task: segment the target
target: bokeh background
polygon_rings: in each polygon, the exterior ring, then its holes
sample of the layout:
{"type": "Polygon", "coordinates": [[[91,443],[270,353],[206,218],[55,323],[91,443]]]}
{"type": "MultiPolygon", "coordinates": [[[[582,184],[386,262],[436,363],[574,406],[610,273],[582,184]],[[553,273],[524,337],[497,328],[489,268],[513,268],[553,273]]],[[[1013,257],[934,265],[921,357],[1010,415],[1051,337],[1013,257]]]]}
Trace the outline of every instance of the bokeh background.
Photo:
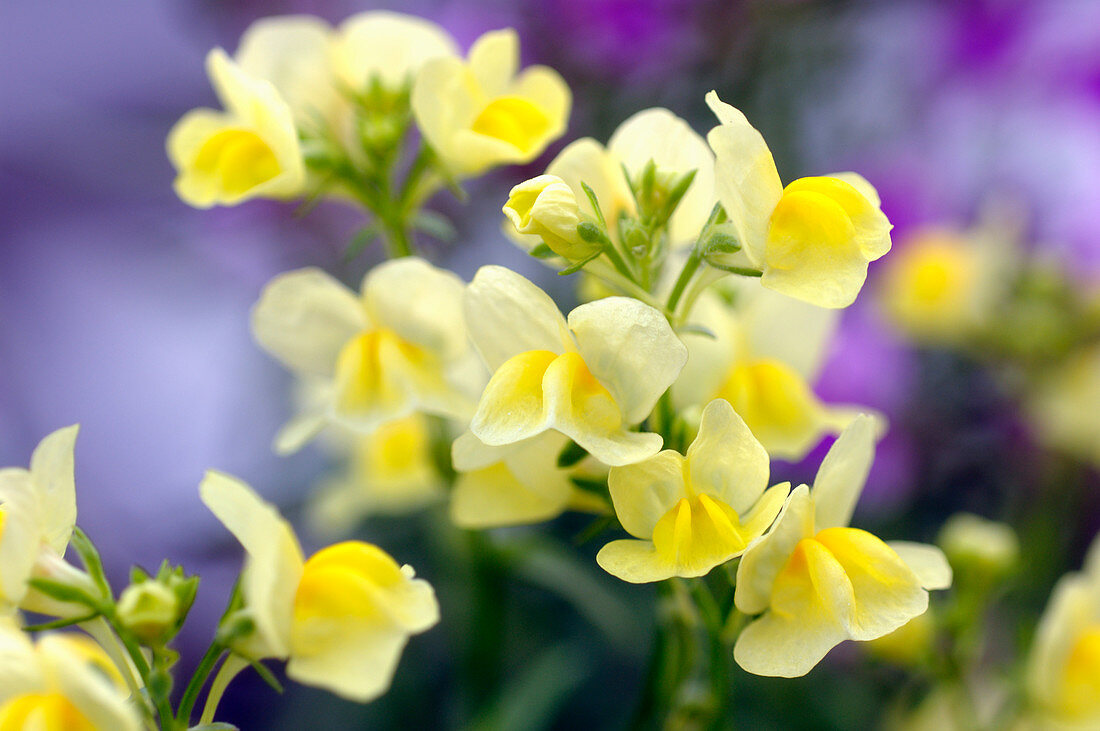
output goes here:
{"type": "MultiPolygon", "coordinates": [[[[328,204],[301,218],[291,206],[260,202],[209,212],[191,210],[173,195],[163,139],[186,109],[215,103],[202,69],[205,52],[218,44],[232,51],[243,28],[263,15],[305,11],[336,21],[362,9],[387,8],[424,15],[446,26],[464,47],[485,30],[513,25],[520,33],[525,63],[547,63],[560,71],[574,90],[575,107],[568,135],[528,169],[503,169],[473,184],[469,207],[440,196],[435,205],[457,221],[458,238],[431,255],[468,279],[482,263],[503,263],[539,277],[564,304],[573,296],[569,284],[527,261],[500,234],[499,206],[511,184],[538,172],[567,140],[588,134],[604,141],[622,119],[647,106],[667,106],[704,133],[713,123],[702,97],[711,88],[743,110],[771,143],[782,178],[858,169],[878,187],[901,248],[907,233],[927,223],[967,227],[991,195],[1011,200],[1031,251],[1068,269],[1072,286],[1097,286],[1100,269],[1100,4],[1089,0],[894,0],[864,3],[803,0],[453,0],[374,3],[363,0],[56,0],[0,4],[0,465],[24,465],[38,438],[67,423],[82,423],[76,456],[80,523],[99,545],[118,585],[131,562],[153,567],[165,556],[204,576],[198,607],[181,640],[185,666],[201,655],[240,561],[238,548],[197,500],[196,485],[208,466],[239,474],[297,516],[306,488],[326,466],[316,450],[281,459],[270,451],[271,438],[289,412],[288,377],[250,339],[247,314],[265,281],[281,271],[312,263],[355,279],[371,264],[370,254],[346,265],[339,256],[361,221],[356,212],[328,204]]],[[[652,619],[651,591],[612,582],[568,542],[584,525],[565,519],[546,532],[503,531],[493,539],[518,556],[528,540],[550,540],[549,560],[485,568],[472,578],[462,556],[476,547],[427,516],[368,522],[363,532],[438,585],[446,619],[441,627],[411,642],[392,694],[365,709],[295,686],[279,698],[252,678],[239,679],[227,695],[224,718],[243,728],[616,727],[629,717],[643,675],[652,619]],[[485,606],[497,607],[499,632],[479,637],[465,618],[485,606]]],[[[882,264],[872,265],[868,290],[845,317],[818,391],[826,400],[871,405],[892,419],[857,520],[890,536],[930,540],[945,517],[960,508],[1003,520],[1048,508],[1034,499],[1052,479],[1075,485],[1042,537],[1044,560],[1026,564],[1018,602],[1037,611],[1059,572],[1074,567],[1100,523],[1100,487],[1093,467],[1043,451],[988,368],[954,352],[912,346],[888,326],[875,302],[882,264]]],[[[761,729],[775,725],[773,709],[782,706],[792,728],[866,728],[894,677],[844,649],[805,679],[784,683],[739,676],[738,719],[761,729]]]]}

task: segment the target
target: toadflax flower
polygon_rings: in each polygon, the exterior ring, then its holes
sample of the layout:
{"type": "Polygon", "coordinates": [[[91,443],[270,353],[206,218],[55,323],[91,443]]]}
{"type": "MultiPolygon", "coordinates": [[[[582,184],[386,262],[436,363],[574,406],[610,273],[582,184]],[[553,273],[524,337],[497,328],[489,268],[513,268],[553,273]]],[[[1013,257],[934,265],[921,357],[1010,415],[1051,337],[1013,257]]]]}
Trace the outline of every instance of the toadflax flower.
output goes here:
{"type": "Polygon", "coordinates": [[[530,162],[565,131],[571,106],[571,93],[558,73],[545,66],[530,67],[517,76],[519,41],[514,29],[487,32],[473,44],[465,61],[455,58],[435,58],[423,65],[413,86],[411,105],[419,128],[446,168],[457,177],[476,175],[493,166],[530,162]]]}
{"type": "Polygon", "coordinates": [[[475,406],[471,394],[484,381],[468,344],[462,310],[463,282],[456,276],[417,258],[408,257],[383,263],[365,276],[359,296],[320,269],[308,268],[282,274],[267,285],[252,313],[252,330],[257,342],[296,374],[315,385],[316,402],[285,427],[275,442],[278,452],[293,452],[314,435],[330,420],[365,434],[387,421],[407,416],[415,411],[467,419],[475,406]]]}
{"type": "Polygon", "coordinates": [[[1100,536],[1093,541],[1082,572],[1069,574],[1058,582],[1038,627],[1028,664],[1026,684],[1036,728],[1086,729],[1100,726],[1100,536]]]}
{"type": "Polygon", "coordinates": [[[469,429],[485,445],[500,446],[518,443],[552,429],[564,434],[606,465],[626,465],[657,453],[663,441],[658,434],[631,432],[629,427],[642,421],[681,371],[688,353],[660,312],[636,300],[614,296],[578,307],[564,319],[551,298],[527,279],[501,266],[482,266],[466,291],[465,311],[472,341],[493,373],[481,397],[469,429]]]}
{"type": "Polygon", "coordinates": [[[871,417],[861,416],[845,429],[822,462],[812,488],[802,485],[793,491],[771,530],[746,550],[738,567],[735,598],[736,608],[747,614],[763,614],[742,630],[733,654],[741,668],[758,675],[794,677],[806,674],[836,645],[845,640],[872,640],[891,632],[928,609],[927,589],[943,589],[951,584],[951,569],[941,551],[933,546],[904,542],[887,543],[862,530],[847,527],[873,458],[875,429],[871,417]]]}
{"type": "Polygon", "coordinates": [[[740,555],[752,541],[765,532],[780,511],[791,487],[788,482],[766,489],[769,471],[769,455],[726,401],[719,399],[709,402],[703,413],[699,433],[684,456],[669,449],[640,462],[610,469],[608,483],[616,514],[625,529],[637,538],[610,542],[597,553],[597,563],[610,573],[631,583],[653,582],[674,577],[702,577],[714,567],[740,555]]]}
{"type": "Polygon", "coordinates": [[[751,125],[740,111],[720,101],[713,90],[705,99],[721,123],[707,135],[716,157],[715,180],[717,193],[749,262],[764,273],[761,280],[764,286],[822,307],[841,308],[851,305],[866,280],[868,264],[889,252],[891,225],[880,209],[879,195],[865,179],[854,173],[841,173],[829,176],[799,178],[783,188],[771,153],[760,133],[751,125]]]}
{"type": "Polygon", "coordinates": [[[698,406],[714,398],[726,398],[773,458],[799,461],[827,434],[837,434],[858,412],[855,407],[825,405],[813,392],[812,386],[828,354],[837,323],[836,311],[818,307],[761,287],[757,281],[744,278],[728,278],[704,291],[690,313],[689,322],[707,329],[707,333],[685,332],[683,338],[689,352],[688,364],[672,389],[674,403],[681,409],[698,406]]]}
{"type": "Polygon", "coordinates": [[[69,609],[29,588],[27,582],[32,577],[47,578],[94,591],[94,586],[86,575],[66,562],[64,558],[75,524],[77,513],[75,495],[73,452],[79,426],[73,425],[53,432],[42,440],[32,454],[29,469],[15,468],[0,469],[0,609],[21,606],[32,611],[58,615],[67,614],[69,609]]]}
{"type": "Polygon", "coordinates": [[[60,635],[45,634],[35,643],[8,618],[0,621],[0,730],[33,729],[37,731],[136,731],[142,727],[136,710],[127,698],[128,693],[112,680],[113,671],[103,664],[102,652],[91,654],[80,640],[60,635]]]}
{"type": "Polygon", "coordinates": [[[247,554],[241,581],[245,615],[255,627],[233,650],[253,660],[271,657],[287,660],[287,676],[299,682],[324,688],[346,698],[364,703],[387,691],[408,637],[427,630],[438,622],[439,610],[433,589],[408,566],[400,566],[377,546],[353,540],[325,548],[305,560],[293,529],[272,506],[261,500],[246,484],[227,475],[210,470],[200,486],[201,499],[242,544],[247,554]]]}
{"type": "Polygon", "coordinates": [[[207,72],[225,111],[195,109],[183,116],[170,131],[167,142],[168,155],[177,171],[175,190],[183,201],[197,208],[206,208],[216,205],[233,205],[254,197],[291,198],[301,193],[306,181],[306,170],[291,109],[270,82],[250,76],[221,49],[214,49],[207,56],[207,72]]]}

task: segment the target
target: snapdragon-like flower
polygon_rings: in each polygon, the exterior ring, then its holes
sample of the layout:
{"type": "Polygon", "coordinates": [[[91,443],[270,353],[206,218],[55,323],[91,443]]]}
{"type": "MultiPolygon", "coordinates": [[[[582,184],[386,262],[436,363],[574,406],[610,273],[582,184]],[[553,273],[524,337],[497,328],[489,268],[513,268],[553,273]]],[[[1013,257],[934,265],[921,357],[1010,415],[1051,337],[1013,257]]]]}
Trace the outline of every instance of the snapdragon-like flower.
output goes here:
{"type": "Polygon", "coordinates": [[[552,429],[564,434],[606,465],[624,465],[656,454],[664,440],[657,434],[629,431],[629,427],[642,421],[682,369],[688,353],[660,312],[636,300],[613,296],[575,308],[565,320],[551,298],[527,279],[501,266],[482,267],[466,291],[465,310],[472,340],[493,374],[482,395],[469,430],[486,445],[501,446],[518,443],[552,429]]]}
{"type": "Polygon", "coordinates": [[[738,556],[772,524],[790,490],[789,482],[767,489],[770,457],[727,402],[719,399],[709,403],[703,413],[699,432],[685,456],[669,449],[638,463],[610,469],[608,483],[615,511],[624,528],[638,539],[616,540],[602,547],[596,561],[608,572],[630,583],[644,583],[679,577],[705,576],[712,568],[738,556]]]}
{"type": "Polygon", "coordinates": [[[705,328],[708,333],[685,332],[683,338],[689,352],[688,364],[672,389],[674,402],[681,410],[700,405],[715,397],[727,400],[772,457],[787,460],[801,460],[825,435],[839,433],[859,412],[853,407],[836,407],[824,404],[811,389],[827,356],[837,325],[836,312],[809,304],[761,287],[754,279],[729,278],[703,292],[689,316],[689,323],[705,328]]]}
{"type": "Polygon", "coordinates": [[[322,687],[348,699],[366,702],[387,691],[408,637],[431,628],[439,621],[439,609],[432,586],[417,578],[410,566],[400,566],[377,546],[357,541],[334,544],[305,560],[292,527],[244,483],[225,474],[210,471],[199,488],[203,502],[240,541],[247,554],[241,581],[245,614],[252,622],[255,630],[233,649],[251,659],[271,657],[287,660],[287,676],[304,684],[322,687]]]}
{"type": "Polygon", "coordinates": [[[81,641],[60,635],[43,635],[36,644],[9,619],[0,620],[0,729],[7,731],[29,730],[42,731],[136,731],[141,728],[140,720],[125,691],[111,679],[110,665],[105,666],[101,653],[89,652],[81,641]]]}
{"type": "Polygon", "coordinates": [[[465,61],[455,58],[435,58],[424,64],[416,78],[411,98],[412,108],[420,129],[447,169],[459,177],[475,175],[497,165],[530,162],[565,131],[571,106],[571,93],[558,73],[546,66],[532,66],[518,75],[519,41],[514,29],[487,32],[473,44],[465,61]]]}
{"type": "Polygon", "coordinates": [[[879,195],[865,179],[852,172],[828,176],[799,178],[783,188],[771,153],[759,131],[755,130],[740,111],[720,101],[713,90],[705,99],[721,123],[707,135],[716,157],[715,176],[717,195],[751,264],[762,271],[764,286],[823,307],[842,308],[852,304],[867,276],[867,265],[889,252],[891,225],[880,209],[879,195]]]}
{"type": "Polygon", "coordinates": [[[74,425],[53,432],[42,440],[32,454],[29,469],[7,468],[0,470],[0,608],[21,606],[32,611],[58,615],[67,613],[67,609],[28,587],[27,581],[34,576],[81,586],[90,585],[90,579],[63,560],[76,522],[76,509],[73,452],[79,426],[74,425]]]}
{"type": "Polygon", "coordinates": [[[1100,465],[1100,405],[1100,345],[1093,344],[1071,354],[1062,362],[1041,377],[1034,391],[1027,400],[1025,410],[1039,439],[1049,446],[1096,465],[1100,465]]]}
{"type": "Polygon", "coordinates": [[[270,82],[249,75],[221,49],[214,49],[207,55],[207,72],[225,111],[195,109],[183,116],[170,131],[167,142],[168,155],[177,171],[175,190],[183,201],[197,208],[206,208],[216,205],[233,205],[254,197],[289,198],[301,194],[306,181],[306,172],[292,110],[270,82]]]}
{"type": "Polygon", "coordinates": [[[1027,676],[1027,690],[1035,709],[1037,727],[1076,729],[1096,728],[1100,723],[1100,537],[1093,541],[1083,572],[1069,574],[1059,581],[1040,622],[1029,661],[1027,676]]]}
{"type": "Polygon", "coordinates": [[[845,640],[871,640],[892,632],[927,609],[929,590],[949,587],[952,573],[942,552],[934,546],[904,542],[885,543],[868,532],[847,527],[873,458],[875,428],[871,418],[862,415],[844,430],[823,461],[811,490],[803,484],[793,491],[771,530],[745,551],[738,569],[735,598],[736,608],[747,614],[764,613],[741,632],[733,654],[741,668],[758,675],[794,677],[806,674],[836,645],[845,640]]]}
{"type": "Polygon", "coordinates": [[[278,452],[293,452],[331,420],[367,434],[388,420],[404,417],[416,411],[467,419],[473,410],[473,394],[484,380],[468,344],[462,310],[463,282],[454,274],[434,267],[421,259],[408,257],[387,262],[367,273],[359,296],[320,269],[308,268],[280,275],[267,285],[252,314],[253,335],[261,346],[306,381],[312,382],[319,397],[304,413],[286,426],[275,442],[278,452]]]}

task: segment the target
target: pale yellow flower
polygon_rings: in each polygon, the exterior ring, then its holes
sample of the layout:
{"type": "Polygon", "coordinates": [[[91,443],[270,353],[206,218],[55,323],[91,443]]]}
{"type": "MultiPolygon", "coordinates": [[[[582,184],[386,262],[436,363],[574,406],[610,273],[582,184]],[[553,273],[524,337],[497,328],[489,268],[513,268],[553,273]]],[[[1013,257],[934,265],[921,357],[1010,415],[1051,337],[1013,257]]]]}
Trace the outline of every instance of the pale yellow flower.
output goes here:
{"type": "Polygon", "coordinates": [[[772,524],[790,490],[789,482],[766,489],[769,471],[768,454],[727,402],[719,399],[709,403],[704,411],[699,432],[685,456],[668,449],[643,461],[610,469],[608,483],[615,511],[624,529],[638,539],[616,540],[604,546],[596,557],[600,566],[616,577],[632,583],[652,582],[674,577],[696,577],[705,575],[713,568],[738,556],[772,524]]]}
{"type": "Polygon", "coordinates": [[[844,430],[823,461],[811,490],[803,484],[793,491],[770,532],[746,549],[738,569],[735,598],[736,608],[747,614],[763,614],[744,628],[735,645],[734,658],[743,669],[758,675],[794,677],[806,674],[836,645],[845,640],[871,640],[892,632],[927,609],[929,590],[949,587],[952,571],[941,551],[934,546],[904,542],[886,543],[862,530],[847,527],[873,458],[875,426],[869,417],[860,417],[844,430]]]}
{"type": "Polygon", "coordinates": [[[168,154],[178,173],[174,186],[180,198],[194,207],[205,208],[215,205],[233,205],[254,197],[291,198],[301,194],[306,181],[306,172],[291,108],[270,82],[248,75],[220,49],[213,49],[207,57],[207,69],[212,85],[226,110],[196,109],[183,116],[170,131],[167,142],[168,154]]]}
{"type": "Polygon", "coordinates": [[[365,89],[372,78],[378,78],[387,89],[398,90],[411,84],[423,66],[433,59],[459,56],[454,39],[440,26],[424,18],[386,11],[366,11],[349,17],[340,24],[333,46],[333,62],[338,76],[349,89],[360,90],[365,89]]]}
{"type": "Polygon", "coordinates": [[[708,140],[716,156],[715,180],[717,195],[751,264],[763,272],[762,285],[822,307],[841,308],[852,304],[867,276],[867,264],[889,252],[891,225],[881,210],[878,194],[865,179],[854,173],[841,173],[829,176],[799,178],[783,188],[771,153],[763,139],[739,110],[720,101],[713,90],[707,96],[707,102],[721,123],[709,133],[708,140]]]}
{"type": "Polygon", "coordinates": [[[682,369],[688,353],[660,312],[634,299],[612,297],[577,307],[565,319],[549,296],[525,278],[500,266],[482,267],[466,291],[465,310],[471,338],[493,374],[482,395],[469,429],[484,445],[503,446],[519,442],[553,429],[574,440],[594,457],[608,465],[628,464],[655,454],[663,443],[659,434],[631,432],[629,427],[642,421],[682,369]]]}
{"type": "Polygon", "coordinates": [[[947,520],[939,534],[937,542],[953,565],[961,572],[964,568],[992,576],[1004,575],[1018,564],[1020,553],[1019,541],[1016,534],[1009,525],[993,521],[968,513],[956,513],[947,520]]]}
{"type": "Polygon", "coordinates": [[[761,287],[754,279],[729,278],[702,293],[688,317],[688,323],[704,327],[710,334],[685,331],[683,338],[689,352],[688,364],[673,387],[674,402],[682,411],[720,397],[728,401],[773,458],[800,460],[826,435],[838,433],[860,412],[856,407],[825,405],[811,389],[829,352],[837,324],[837,311],[812,305],[761,287]]]}
{"type": "Polygon", "coordinates": [[[0,731],[107,731],[136,731],[141,728],[139,716],[125,693],[105,670],[103,652],[90,651],[83,641],[59,635],[44,635],[34,644],[11,620],[0,620],[0,731]]]}
{"type": "Polygon", "coordinates": [[[416,411],[464,419],[472,413],[477,389],[484,379],[468,344],[462,309],[463,283],[456,275],[411,257],[385,262],[366,275],[359,296],[323,271],[311,267],[281,275],[268,284],[252,313],[252,332],[260,345],[304,380],[314,385],[315,401],[277,436],[276,449],[281,452],[295,451],[330,421],[367,434],[388,420],[404,417],[416,411]]]}
{"type": "Polygon", "coordinates": [[[400,566],[378,546],[356,541],[334,544],[305,560],[292,527],[244,483],[225,474],[210,471],[200,486],[201,499],[242,544],[247,554],[241,582],[245,615],[254,622],[255,631],[234,649],[253,660],[269,657],[287,659],[287,676],[304,684],[324,688],[346,698],[364,703],[387,691],[408,637],[425,631],[439,622],[439,609],[432,586],[417,578],[410,566],[400,566]]]}
{"type": "Polygon", "coordinates": [[[1094,729],[1100,726],[1100,539],[1095,539],[1082,572],[1070,574],[1062,578],[1056,586],[1038,627],[1028,664],[1027,691],[1034,708],[1035,726],[1045,728],[1094,729]]]}
{"type": "Polygon", "coordinates": [[[424,64],[416,78],[411,98],[413,112],[422,133],[447,168],[458,177],[475,175],[497,165],[530,162],[565,131],[571,105],[571,93],[558,73],[545,66],[532,66],[518,75],[519,41],[514,29],[487,32],[473,44],[465,61],[455,58],[435,58],[424,64]]]}
{"type": "Polygon", "coordinates": [[[1094,464],[1100,465],[1100,390],[1100,345],[1092,345],[1073,353],[1063,362],[1043,374],[1033,393],[1027,398],[1025,410],[1039,439],[1047,445],[1094,464]]]}
{"type": "Polygon", "coordinates": [[[578,233],[578,226],[587,219],[583,215],[575,193],[562,179],[552,175],[542,175],[524,182],[512,188],[503,211],[517,233],[537,237],[555,253],[567,260],[576,261],[587,259],[601,249],[601,243],[586,242],[578,233]]]}

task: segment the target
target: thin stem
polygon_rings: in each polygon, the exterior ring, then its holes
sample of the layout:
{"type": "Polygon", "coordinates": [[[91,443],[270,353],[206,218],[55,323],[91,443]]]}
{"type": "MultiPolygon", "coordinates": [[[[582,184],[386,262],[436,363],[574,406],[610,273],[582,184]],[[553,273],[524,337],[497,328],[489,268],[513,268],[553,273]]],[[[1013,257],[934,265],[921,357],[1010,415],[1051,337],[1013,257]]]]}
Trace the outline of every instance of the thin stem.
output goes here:
{"type": "Polygon", "coordinates": [[[176,716],[177,720],[185,726],[189,724],[192,711],[203,686],[225,650],[224,646],[215,641],[210,646],[202,658],[195,672],[192,676],[181,699],[176,716]]]}
{"type": "Polygon", "coordinates": [[[249,667],[250,663],[245,659],[235,654],[230,654],[220,668],[212,683],[199,721],[200,725],[212,723],[223,695],[230,683],[240,672],[249,667]]]}
{"type": "MultiPolygon", "coordinates": [[[[104,613],[103,617],[111,626],[132,660],[147,689],[149,685],[149,678],[152,670],[139,645],[130,634],[122,628],[112,606],[109,612],[104,613]]],[[[149,695],[160,719],[161,729],[172,729],[175,720],[168,699],[161,694],[150,692],[149,695]]]]}
{"type": "Polygon", "coordinates": [[[666,307],[668,313],[675,313],[678,304],[688,284],[698,269],[702,261],[702,254],[699,246],[694,246],[670,294],[666,307]]]}
{"type": "Polygon", "coordinates": [[[637,283],[636,278],[631,270],[610,240],[606,240],[603,251],[617,271],[627,279],[633,283],[637,283]]]}

